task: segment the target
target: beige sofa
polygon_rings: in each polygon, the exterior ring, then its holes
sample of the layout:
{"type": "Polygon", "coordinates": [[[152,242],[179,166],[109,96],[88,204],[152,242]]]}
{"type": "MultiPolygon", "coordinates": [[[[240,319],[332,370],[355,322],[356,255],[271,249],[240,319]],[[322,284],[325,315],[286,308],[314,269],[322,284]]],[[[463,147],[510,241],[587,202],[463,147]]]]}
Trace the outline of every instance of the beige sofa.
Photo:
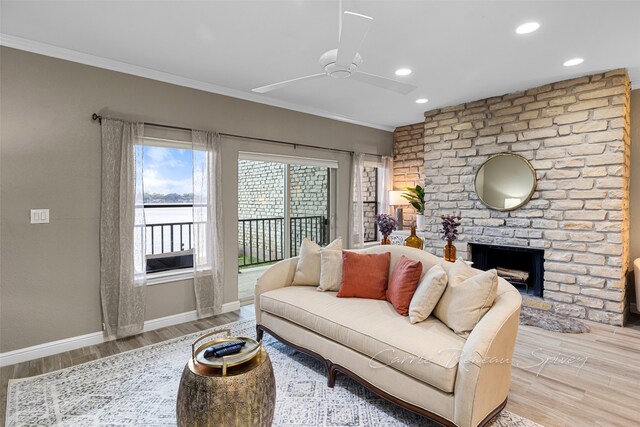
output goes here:
{"type": "MultiPolygon", "coordinates": [[[[520,293],[506,281],[499,279],[497,298],[491,308],[466,339],[457,335],[434,316],[420,323],[411,324],[408,318],[399,315],[388,301],[354,298],[336,298],[336,292],[320,292],[311,286],[291,286],[298,258],[290,258],[273,265],[257,280],[255,304],[258,338],[265,332],[283,342],[325,362],[328,372],[328,386],[333,388],[336,372],[342,372],[384,398],[447,426],[469,427],[485,424],[506,405],[511,377],[511,359],[516,339],[521,301],[520,293]]],[[[452,264],[426,252],[401,246],[385,245],[355,251],[369,253],[391,252],[391,270],[401,255],[420,260],[425,270],[441,262],[447,272],[452,264]]]]}

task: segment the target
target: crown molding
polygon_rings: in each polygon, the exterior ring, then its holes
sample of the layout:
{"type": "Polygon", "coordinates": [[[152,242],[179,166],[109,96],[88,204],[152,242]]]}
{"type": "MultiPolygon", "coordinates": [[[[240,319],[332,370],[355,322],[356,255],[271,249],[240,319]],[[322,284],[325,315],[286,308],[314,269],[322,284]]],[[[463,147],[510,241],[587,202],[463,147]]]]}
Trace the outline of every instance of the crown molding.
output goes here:
{"type": "Polygon", "coordinates": [[[156,70],[60,47],[7,34],[0,33],[0,45],[21,50],[91,66],[128,74],[190,88],[244,100],[309,114],[348,123],[393,132],[395,126],[364,122],[342,115],[289,102],[266,98],[265,96],[228,88],[156,70]]]}

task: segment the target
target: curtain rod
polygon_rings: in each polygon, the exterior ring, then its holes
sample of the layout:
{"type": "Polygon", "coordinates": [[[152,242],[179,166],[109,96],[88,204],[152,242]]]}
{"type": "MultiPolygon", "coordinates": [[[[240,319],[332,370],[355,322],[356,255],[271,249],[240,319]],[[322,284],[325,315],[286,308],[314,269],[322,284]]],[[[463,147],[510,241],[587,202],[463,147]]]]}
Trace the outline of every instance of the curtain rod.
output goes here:
{"type": "MultiPolygon", "coordinates": [[[[225,133],[219,133],[219,135],[227,137],[244,139],[292,146],[295,148],[299,147],[346,153],[353,155],[354,151],[326,147],[314,145],[296,143],[285,141],[254,137],[225,133]]],[[[145,122],[145,125],[156,127],[179,130],[192,132],[192,129],[181,127],[161,124],[145,122]]],[[[93,121],[98,121],[101,126],[102,123],[102,116],[94,112],[91,117],[93,121]]],[[[378,154],[368,153],[361,153],[363,154],[380,158],[383,157],[378,154]]]]}

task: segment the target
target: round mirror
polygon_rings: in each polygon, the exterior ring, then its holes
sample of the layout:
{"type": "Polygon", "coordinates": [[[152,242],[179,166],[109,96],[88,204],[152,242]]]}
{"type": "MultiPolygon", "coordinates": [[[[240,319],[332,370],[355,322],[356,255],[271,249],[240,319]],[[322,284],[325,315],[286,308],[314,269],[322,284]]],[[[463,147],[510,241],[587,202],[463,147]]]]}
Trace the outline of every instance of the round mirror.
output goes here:
{"type": "Polygon", "coordinates": [[[536,174],[531,164],[524,158],[518,155],[506,153],[491,157],[480,167],[475,177],[475,189],[481,201],[488,207],[495,210],[504,211],[514,210],[526,204],[534,193],[536,185],[536,174]]]}

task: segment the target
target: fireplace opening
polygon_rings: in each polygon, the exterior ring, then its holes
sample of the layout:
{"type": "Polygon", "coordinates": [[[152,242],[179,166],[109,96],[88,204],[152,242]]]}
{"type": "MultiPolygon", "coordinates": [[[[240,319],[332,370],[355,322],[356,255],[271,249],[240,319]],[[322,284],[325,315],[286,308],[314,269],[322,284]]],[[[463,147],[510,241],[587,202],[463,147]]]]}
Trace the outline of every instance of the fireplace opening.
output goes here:
{"type": "Polygon", "coordinates": [[[505,246],[470,243],[471,260],[473,261],[473,267],[482,270],[496,269],[499,276],[505,279],[517,288],[523,294],[540,297],[543,297],[544,267],[544,250],[521,247],[511,247],[505,246]]]}

